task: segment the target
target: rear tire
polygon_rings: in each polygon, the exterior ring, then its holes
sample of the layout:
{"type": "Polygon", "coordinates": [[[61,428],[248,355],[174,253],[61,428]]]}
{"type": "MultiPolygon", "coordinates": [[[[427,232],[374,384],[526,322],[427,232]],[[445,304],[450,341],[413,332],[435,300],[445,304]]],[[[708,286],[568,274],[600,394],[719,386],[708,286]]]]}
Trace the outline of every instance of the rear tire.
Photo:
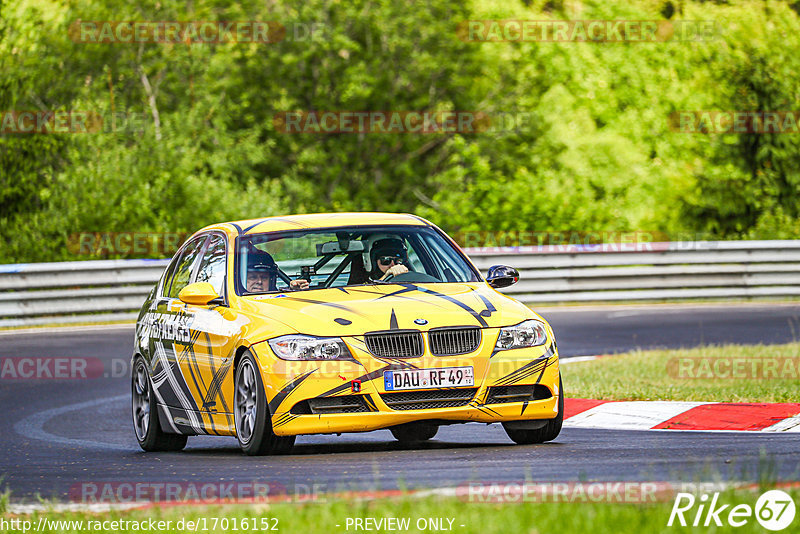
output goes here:
{"type": "Polygon", "coordinates": [[[537,429],[510,429],[504,424],[504,429],[511,440],[518,444],[523,445],[536,444],[554,440],[559,434],[562,428],[564,412],[564,393],[560,373],[559,375],[559,386],[558,415],[553,419],[549,420],[544,427],[537,429]]]}
{"type": "Polygon", "coordinates": [[[158,415],[157,404],[149,374],[148,366],[142,356],[137,356],[134,362],[132,372],[132,411],[134,431],[140,447],[146,452],[169,451],[180,451],[185,447],[188,439],[186,435],[165,433],[161,428],[158,415]]]}
{"type": "Polygon", "coordinates": [[[432,439],[438,432],[438,425],[422,422],[412,422],[390,428],[391,433],[396,439],[402,443],[416,443],[432,439]]]}
{"type": "Polygon", "coordinates": [[[295,441],[295,436],[277,436],[273,430],[265,393],[258,365],[254,356],[248,351],[243,357],[236,369],[234,395],[234,410],[236,434],[240,447],[245,454],[252,456],[256,456],[272,454],[285,454],[291,451],[295,441]]]}

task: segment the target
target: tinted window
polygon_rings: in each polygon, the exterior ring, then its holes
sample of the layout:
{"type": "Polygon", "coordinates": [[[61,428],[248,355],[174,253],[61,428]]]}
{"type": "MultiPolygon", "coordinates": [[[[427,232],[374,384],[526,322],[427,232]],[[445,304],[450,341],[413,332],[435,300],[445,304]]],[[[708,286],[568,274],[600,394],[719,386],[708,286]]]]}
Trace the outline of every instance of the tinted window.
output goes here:
{"type": "Polygon", "coordinates": [[[184,250],[180,259],[177,265],[170,289],[167,296],[173,298],[178,298],[179,293],[185,286],[189,284],[193,266],[202,248],[205,237],[205,235],[189,243],[184,250]]]}
{"type": "Polygon", "coordinates": [[[211,284],[218,295],[223,295],[223,289],[224,279],[226,272],[226,250],[224,237],[214,233],[211,238],[201,261],[197,277],[196,282],[207,282],[211,284]]]}

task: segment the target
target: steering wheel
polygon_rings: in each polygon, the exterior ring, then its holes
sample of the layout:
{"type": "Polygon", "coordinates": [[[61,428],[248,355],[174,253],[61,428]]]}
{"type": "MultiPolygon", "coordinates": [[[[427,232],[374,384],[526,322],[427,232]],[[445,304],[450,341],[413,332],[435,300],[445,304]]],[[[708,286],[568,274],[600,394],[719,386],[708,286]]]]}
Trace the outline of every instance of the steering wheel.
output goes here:
{"type": "Polygon", "coordinates": [[[395,276],[389,276],[383,281],[386,282],[391,278],[391,283],[410,283],[414,284],[425,283],[438,283],[442,280],[423,272],[415,271],[410,271],[408,272],[399,274],[395,276]]]}
{"type": "Polygon", "coordinates": [[[388,282],[392,280],[396,282],[400,282],[405,281],[410,278],[413,280],[420,277],[422,274],[424,277],[424,273],[420,273],[415,271],[410,271],[396,275],[390,274],[383,279],[384,282],[388,282]]]}

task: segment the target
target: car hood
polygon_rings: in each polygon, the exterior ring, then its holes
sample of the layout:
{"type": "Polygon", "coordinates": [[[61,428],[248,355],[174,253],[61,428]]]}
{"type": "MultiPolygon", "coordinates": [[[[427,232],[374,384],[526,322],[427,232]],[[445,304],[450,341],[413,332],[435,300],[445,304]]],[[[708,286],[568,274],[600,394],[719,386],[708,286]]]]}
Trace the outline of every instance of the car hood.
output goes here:
{"type": "Polygon", "coordinates": [[[512,325],[537,316],[521,303],[496,291],[484,283],[434,283],[430,284],[398,284],[372,285],[260,295],[244,297],[255,309],[256,313],[279,321],[305,334],[323,336],[342,336],[361,335],[366,332],[397,329],[415,329],[424,331],[432,328],[448,326],[465,326],[496,327],[512,325]]]}

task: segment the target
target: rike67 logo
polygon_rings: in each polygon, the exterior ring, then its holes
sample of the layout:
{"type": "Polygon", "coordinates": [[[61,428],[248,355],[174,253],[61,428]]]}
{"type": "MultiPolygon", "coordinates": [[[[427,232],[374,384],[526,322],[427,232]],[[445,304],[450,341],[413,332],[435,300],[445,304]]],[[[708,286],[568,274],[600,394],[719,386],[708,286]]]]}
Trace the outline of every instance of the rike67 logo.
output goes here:
{"type": "Polygon", "coordinates": [[[709,502],[709,494],[702,494],[698,499],[690,493],[677,493],[667,526],[673,526],[673,524],[709,527],[713,525],[720,527],[726,524],[733,527],[741,527],[754,518],[764,528],[771,531],[781,531],[791,525],[795,517],[796,509],[794,501],[790,495],[780,490],[770,490],[761,495],[756,502],[754,508],[747,504],[732,505],[719,503],[720,493],[714,493],[709,502]]]}

